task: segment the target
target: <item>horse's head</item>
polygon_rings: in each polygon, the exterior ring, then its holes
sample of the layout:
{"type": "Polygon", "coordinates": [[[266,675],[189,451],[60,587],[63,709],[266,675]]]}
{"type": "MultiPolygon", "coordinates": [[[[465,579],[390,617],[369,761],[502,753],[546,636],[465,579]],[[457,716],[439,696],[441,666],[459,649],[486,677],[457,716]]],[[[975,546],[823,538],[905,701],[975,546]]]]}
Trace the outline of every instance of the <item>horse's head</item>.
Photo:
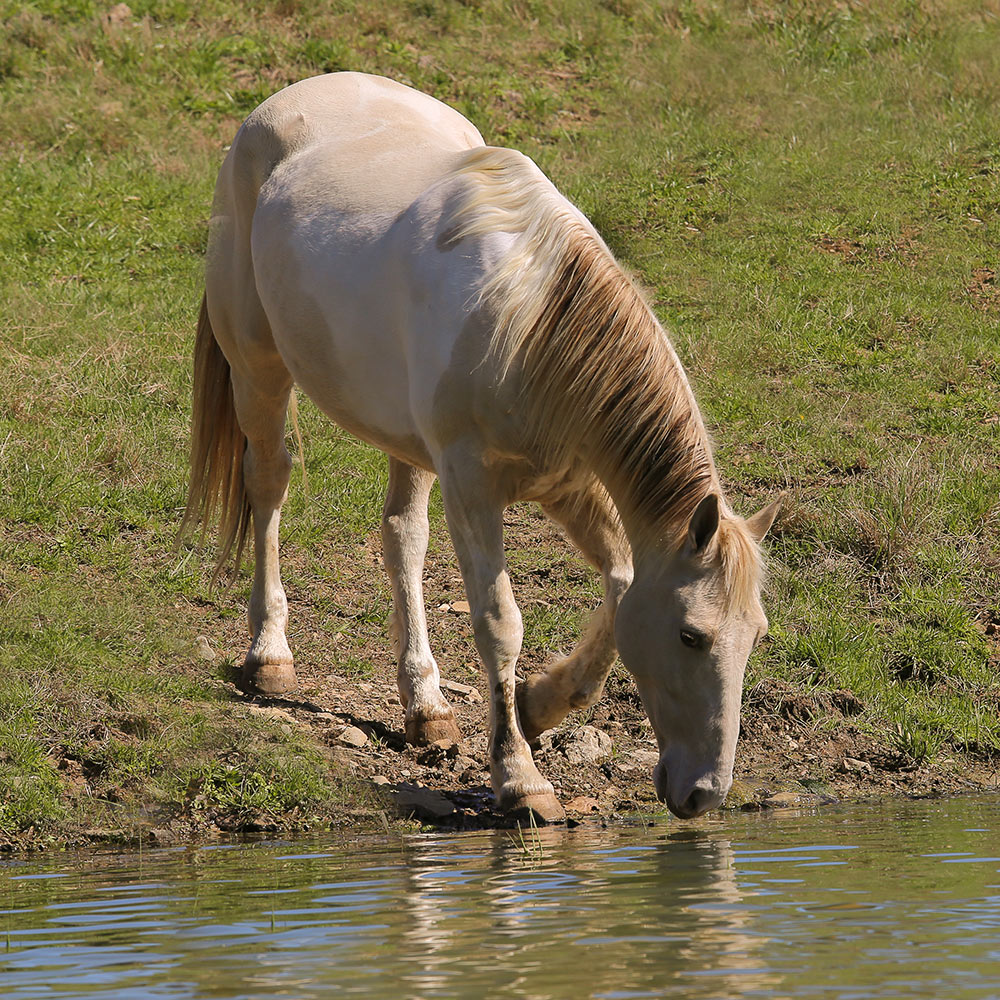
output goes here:
{"type": "Polygon", "coordinates": [[[739,727],[743,677],[749,654],[766,631],[767,621],[760,602],[760,559],[758,546],[777,514],[777,501],[747,520],[721,514],[719,497],[712,492],[697,506],[682,544],[666,553],[656,547],[635,554],[635,579],[619,605],[614,632],[622,661],[633,675],[658,742],[660,758],[653,775],[657,794],[677,816],[689,819],[720,805],[730,788],[739,727]]]}

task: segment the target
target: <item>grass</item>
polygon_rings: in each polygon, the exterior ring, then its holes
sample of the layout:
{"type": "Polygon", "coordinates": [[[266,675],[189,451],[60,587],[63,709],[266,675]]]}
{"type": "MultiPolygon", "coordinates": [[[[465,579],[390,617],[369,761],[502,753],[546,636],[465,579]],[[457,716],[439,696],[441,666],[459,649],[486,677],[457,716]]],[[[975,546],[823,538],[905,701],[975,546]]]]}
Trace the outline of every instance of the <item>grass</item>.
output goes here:
{"type": "MultiPolygon", "coordinates": [[[[916,760],[957,753],[1000,755],[997,673],[1000,559],[997,498],[1000,149],[994,119],[1000,87],[1000,5],[946,0],[891,0],[886,4],[607,0],[373,3],[134,1],[129,9],[70,0],[0,3],[0,343],[0,788],[0,832],[9,839],[57,837],[85,825],[128,827],[155,805],[226,817],[335,814],[342,789],[328,759],[307,737],[246,716],[193,651],[200,631],[239,658],[246,586],[209,593],[210,549],[171,549],[185,486],[191,345],[211,189],[220,159],[242,117],[272,91],[309,74],[347,68],[383,73],[433,93],[469,115],[490,141],[524,148],[594,220],[611,246],[646,286],[688,369],[717,442],[718,462],[737,508],[748,513],[784,489],[789,497],[770,549],[770,638],[750,673],[856,692],[867,708],[860,721],[916,760]]],[[[369,643],[381,643],[389,596],[362,544],[376,527],[386,475],[381,457],[332,428],[306,403],[302,409],[310,497],[294,487],[283,522],[289,595],[313,616],[291,638],[301,656],[322,658],[334,633],[352,674],[372,671],[369,643]]],[[[567,575],[568,602],[526,609],[529,647],[565,646],[594,592],[591,578],[567,575]]],[[[513,569],[528,574],[545,560],[529,552],[513,569]]]]}

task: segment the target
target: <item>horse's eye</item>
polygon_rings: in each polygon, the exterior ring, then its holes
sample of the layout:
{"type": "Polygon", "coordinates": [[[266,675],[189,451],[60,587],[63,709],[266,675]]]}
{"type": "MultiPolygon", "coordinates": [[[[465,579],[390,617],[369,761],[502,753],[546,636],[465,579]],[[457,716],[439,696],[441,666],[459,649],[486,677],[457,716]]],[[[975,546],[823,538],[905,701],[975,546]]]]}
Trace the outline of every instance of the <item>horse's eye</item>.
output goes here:
{"type": "Polygon", "coordinates": [[[687,629],[680,629],[680,638],[682,643],[690,648],[700,648],[704,643],[704,637],[695,631],[687,629]]]}

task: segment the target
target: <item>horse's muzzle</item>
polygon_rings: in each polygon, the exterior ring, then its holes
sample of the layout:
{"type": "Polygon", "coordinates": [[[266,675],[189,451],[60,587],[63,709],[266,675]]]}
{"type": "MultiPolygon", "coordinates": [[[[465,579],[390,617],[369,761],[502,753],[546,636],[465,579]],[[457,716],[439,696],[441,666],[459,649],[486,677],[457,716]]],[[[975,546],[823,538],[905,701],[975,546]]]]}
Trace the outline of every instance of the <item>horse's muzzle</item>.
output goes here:
{"type": "Polygon", "coordinates": [[[666,804],[672,813],[682,819],[695,818],[719,806],[724,800],[729,788],[721,789],[709,778],[704,777],[682,789],[680,795],[675,796],[676,789],[671,789],[667,768],[661,759],[654,769],[653,774],[654,785],[658,799],[666,804]]]}

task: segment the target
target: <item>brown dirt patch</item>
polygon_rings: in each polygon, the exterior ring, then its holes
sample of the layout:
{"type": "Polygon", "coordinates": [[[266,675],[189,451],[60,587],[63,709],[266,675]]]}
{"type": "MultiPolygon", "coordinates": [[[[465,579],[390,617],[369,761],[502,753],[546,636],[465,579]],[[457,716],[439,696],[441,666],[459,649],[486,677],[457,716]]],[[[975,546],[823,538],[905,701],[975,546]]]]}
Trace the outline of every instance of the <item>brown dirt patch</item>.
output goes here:
{"type": "Polygon", "coordinates": [[[984,311],[990,311],[1000,308],[1000,287],[996,282],[996,273],[993,268],[983,267],[973,271],[972,278],[965,290],[977,308],[984,311]]]}

